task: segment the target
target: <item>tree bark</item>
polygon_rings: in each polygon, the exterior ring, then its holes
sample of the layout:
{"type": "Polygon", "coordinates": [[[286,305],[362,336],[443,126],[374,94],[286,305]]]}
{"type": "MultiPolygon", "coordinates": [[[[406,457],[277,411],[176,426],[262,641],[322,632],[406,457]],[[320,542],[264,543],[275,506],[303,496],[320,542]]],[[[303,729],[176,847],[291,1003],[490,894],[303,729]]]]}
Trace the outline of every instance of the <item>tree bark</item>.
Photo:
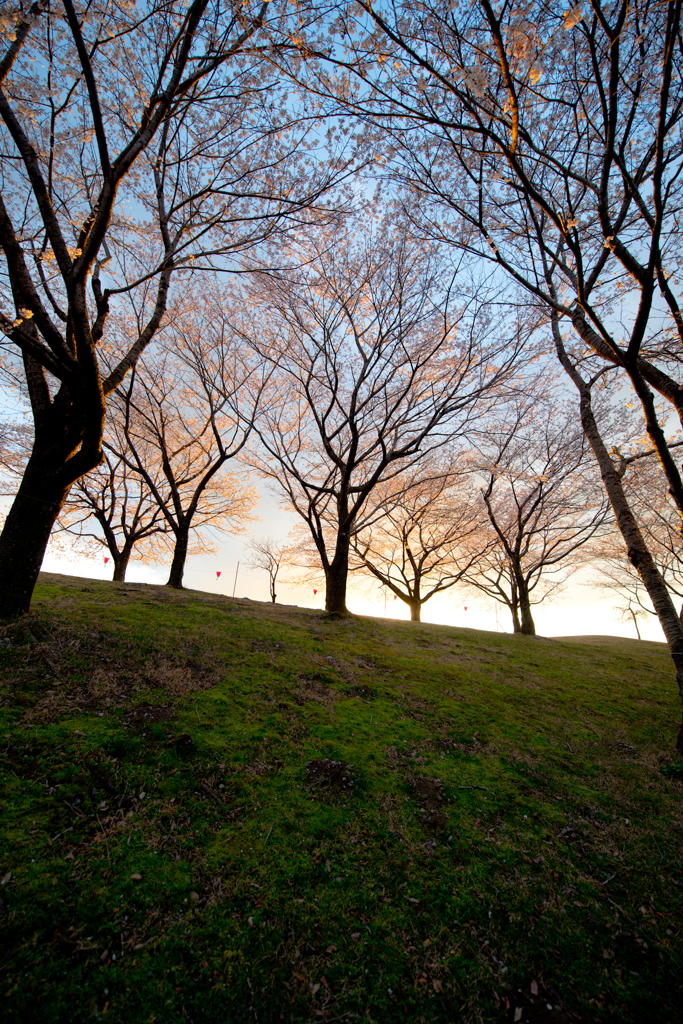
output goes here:
{"type": "MultiPolygon", "coordinates": [[[[678,688],[683,702],[683,624],[675,608],[666,584],[653,559],[632,512],[623,488],[621,478],[604,443],[593,412],[590,389],[571,364],[562,347],[558,343],[558,352],[561,362],[579,390],[581,419],[585,435],[596,458],[607,494],[619,529],[626,545],[629,560],[639,573],[654,608],[668,644],[675,669],[678,688]]],[[[683,754],[683,716],[675,747],[683,754]]]]}
{"type": "Polygon", "coordinates": [[[32,594],[36,583],[53,526],[68,494],[71,485],[64,486],[42,471],[41,460],[35,456],[35,448],[29,461],[16,496],[8,513],[0,539],[0,578],[4,582],[0,594],[0,618],[15,618],[29,611],[32,594]]]}
{"type": "Polygon", "coordinates": [[[188,546],[189,528],[184,525],[176,534],[176,539],[172,563],[168,581],[166,585],[175,589],[183,589],[183,578],[188,546]]]}
{"type": "Polygon", "coordinates": [[[408,601],[411,617],[411,621],[421,622],[421,601],[408,601]]]}
{"type": "Polygon", "coordinates": [[[338,533],[334,556],[326,572],[326,584],[325,607],[326,611],[331,614],[347,614],[346,599],[350,542],[350,536],[348,530],[342,530],[338,533]]]}
{"type": "Polygon", "coordinates": [[[531,605],[527,586],[525,581],[520,579],[517,584],[519,603],[519,607],[521,614],[521,621],[519,630],[520,634],[536,636],[535,624],[531,612],[531,605]]]}
{"type": "Polygon", "coordinates": [[[8,513],[0,539],[0,618],[14,618],[27,612],[53,526],[74,481],[97,465],[101,459],[101,449],[91,445],[87,453],[80,447],[83,435],[82,419],[62,392],[52,401],[41,369],[27,357],[25,362],[34,416],[35,433],[31,453],[16,496],[8,513]]]}
{"type": "Polygon", "coordinates": [[[112,553],[114,564],[113,582],[124,582],[129,561],[132,551],[132,545],[125,544],[122,550],[116,554],[112,553]]]}
{"type": "Polygon", "coordinates": [[[518,605],[519,604],[515,603],[510,606],[513,622],[513,632],[517,634],[522,632],[522,628],[519,616],[519,610],[518,605]]]}

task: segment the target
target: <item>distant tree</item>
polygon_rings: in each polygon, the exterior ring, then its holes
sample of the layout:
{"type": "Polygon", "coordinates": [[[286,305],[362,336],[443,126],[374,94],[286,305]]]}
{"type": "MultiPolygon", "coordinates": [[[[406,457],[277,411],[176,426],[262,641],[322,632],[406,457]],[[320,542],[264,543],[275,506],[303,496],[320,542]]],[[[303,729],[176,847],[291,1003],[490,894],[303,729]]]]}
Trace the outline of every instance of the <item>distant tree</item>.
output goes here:
{"type": "Polygon", "coordinates": [[[142,477],[131,469],[121,457],[105,449],[103,462],[94,470],[76,482],[72,488],[59,516],[53,535],[66,534],[78,541],[84,539],[104,548],[112,559],[114,582],[124,582],[132,552],[142,561],[158,560],[169,552],[168,536],[170,528],[157,501],[142,477]]]}
{"type": "Polygon", "coordinates": [[[480,470],[485,481],[480,494],[489,524],[480,541],[481,555],[474,560],[462,578],[472,587],[509,608],[515,633],[536,635],[531,608],[561,588],[571,574],[590,557],[587,546],[604,525],[610,507],[599,485],[592,455],[572,408],[539,399],[534,393],[518,398],[507,416],[497,426],[491,425],[482,438],[480,470]]]}
{"type": "MultiPolygon", "coordinates": [[[[683,117],[683,50],[680,45],[682,5],[651,0],[620,0],[571,4],[570,9],[536,0],[492,5],[489,0],[449,4],[439,0],[381,5],[359,0],[348,9],[343,46],[326,48],[327,64],[305,64],[297,73],[340,109],[357,111],[376,127],[388,175],[406,185],[406,203],[424,235],[443,241],[497,267],[524,290],[551,323],[557,358],[577,389],[583,427],[594,454],[631,564],[637,569],[667,640],[683,698],[683,625],[616,473],[592,406],[595,385],[609,366],[621,382],[614,396],[635,396],[679,514],[683,517],[683,478],[666,442],[667,411],[660,412],[655,391],[679,418],[683,417],[680,211],[683,195],[681,124],[683,117]]],[[[316,27],[310,27],[309,50],[317,47],[316,27]]],[[[683,752],[683,724],[676,745],[683,752]]]]}
{"type": "Polygon", "coordinates": [[[522,344],[519,330],[491,320],[491,308],[468,291],[473,281],[459,278],[440,253],[411,238],[405,230],[386,221],[370,231],[355,223],[342,230],[307,235],[289,255],[294,269],[254,276],[240,328],[251,347],[275,368],[255,429],[261,444],[250,463],[279,487],[310,530],[325,575],[327,612],[345,614],[349,556],[353,535],[371,521],[376,486],[414,469],[421,459],[467,431],[486,398],[491,398],[511,371],[522,344]]]}
{"type": "Polygon", "coordinates": [[[445,591],[461,581],[482,553],[476,546],[481,540],[482,507],[479,498],[466,473],[449,468],[439,471],[435,465],[431,473],[424,467],[420,468],[420,477],[396,493],[389,493],[379,505],[377,521],[354,535],[352,549],[352,567],[360,566],[409,607],[412,621],[421,621],[422,606],[435,595],[445,591]],[[471,550],[468,543],[475,540],[475,551],[471,550]]]}
{"type": "Polygon", "coordinates": [[[140,476],[158,506],[175,541],[168,585],[181,589],[191,533],[211,527],[220,531],[240,531],[251,519],[258,496],[234,474],[226,474],[225,465],[239,454],[248,439],[264,383],[264,371],[254,367],[226,327],[220,307],[220,293],[204,288],[202,305],[194,294],[187,296],[167,328],[164,347],[145,354],[113,397],[122,443],[107,441],[107,448],[140,476]]]}
{"type": "Polygon", "coordinates": [[[249,545],[250,554],[248,563],[252,568],[267,572],[269,577],[269,590],[272,603],[276,603],[276,581],[283,563],[287,556],[288,550],[286,546],[278,543],[270,538],[259,540],[252,540],[249,545]]]}

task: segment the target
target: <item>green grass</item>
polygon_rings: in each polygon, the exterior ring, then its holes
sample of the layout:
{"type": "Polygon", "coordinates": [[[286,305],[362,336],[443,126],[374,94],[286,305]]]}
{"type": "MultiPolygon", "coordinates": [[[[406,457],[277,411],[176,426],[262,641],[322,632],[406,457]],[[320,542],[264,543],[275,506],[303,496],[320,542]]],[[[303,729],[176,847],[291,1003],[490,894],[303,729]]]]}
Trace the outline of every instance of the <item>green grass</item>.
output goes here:
{"type": "Polygon", "coordinates": [[[550,640],[366,618],[328,619],[318,612],[157,588],[43,576],[29,617],[0,630],[0,680],[2,1017],[15,1022],[288,1022],[345,1021],[404,1022],[593,1021],[674,1022],[683,1020],[682,910],[683,764],[671,754],[680,711],[671,662],[664,645],[608,638],[550,640]]]}

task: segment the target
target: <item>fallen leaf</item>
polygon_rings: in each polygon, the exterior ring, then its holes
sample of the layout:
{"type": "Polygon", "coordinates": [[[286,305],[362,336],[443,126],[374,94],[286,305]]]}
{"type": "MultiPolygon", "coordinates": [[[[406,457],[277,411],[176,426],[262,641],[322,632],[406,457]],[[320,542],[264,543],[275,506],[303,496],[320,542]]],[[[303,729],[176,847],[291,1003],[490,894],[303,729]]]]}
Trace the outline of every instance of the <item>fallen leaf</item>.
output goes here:
{"type": "Polygon", "coordinates": [[[320,988],[320,985],[321,984],[317,983],[311,986],[311,992],[314,997],[320,988]]]}
{"type": "Polygon", "coordinates": [[[107,949],[105,949],[101,955],[101,959],[103,962],[107,960],[109,955],[107,949]]]}
{"type": "Polygon", "coordinates": [[[442,982],[438,979],[433,979],[433,987],[435,992],[439,993],[443,992],[442,982]]]}
{"type": "MultiPolygon", "coordinates": [[[[200,898],[199,894],[195,891],[191,891],[190,896],[191,900],[196,901],[198,901],[200,898]]],[[[250,924],[252,920],[250,917],[250,924]]]]}
{"type": "Polygon", "coordinates": [[[327,947],[326,952],[329,953],[336,952],[338,948],[336,945],[331,945],[327,947]]]}
{"type": "Polygon", "coordinates": [[[538,996],[539,992],[538,984],[537,984],[536,980],[532,980],[530,986],[530,991],[533,996],[538,996]]]}
{"type": "Polygon", "coordinates": [[[9,871],[4,876],[0,882],[0,884],[4,885],[10,881],[12,877],[12,873],[13,872],[9,871]]]}
{"type": "Polygon", "coordinates": [[[419,903],[419,899],[408,897],[408,901],[415,904],[419,903]]]}
{"type": "Polygon", "coordinates": [[[351,936],[352,940],[356,941],[359,939],[360,935],[360,933],[356,932],[358,933],[353,933],[351,936]]]}
{"type": "Polygon", "coordinates": [[[331,993],[331,988],[330,984],[324,975],[321,978],[321,983],[325,988],[328,993],[331,993]]]}
{"type": "Polygon", "coordinates": [[[521,1020],[523,1009],[522,1007],[517,1007],[515,1010],[514,1016],[514,1020],[515,1024],[521,1020]]]}
{"type": "Polygon", "coordinates": [[[142,875],[138,873],[134,873],[129,877],[133,880],[140,880],[142,879],[142,875]]]}

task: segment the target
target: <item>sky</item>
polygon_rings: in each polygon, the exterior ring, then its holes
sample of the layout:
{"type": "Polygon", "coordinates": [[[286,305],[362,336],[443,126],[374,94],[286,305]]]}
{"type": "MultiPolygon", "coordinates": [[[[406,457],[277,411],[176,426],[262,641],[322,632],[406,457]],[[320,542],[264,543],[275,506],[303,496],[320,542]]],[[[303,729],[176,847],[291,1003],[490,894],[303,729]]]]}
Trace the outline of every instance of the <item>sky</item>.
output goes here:
{"type": "MultiPolygon", "coordinates": [[[[217,554],[188,557],[183,584],[190,589],[261,601],[269,601],[268,574],[250,567],[248,545],[251,537],[287,542],[289,532],[296,522],[294,514],[280,507],[278,499],[263,487],[257,514],[260,520],[252,524],[249,532],[239,536],[222,535],[222,543],[217,554]]],[[[614,607],[617,598],[590,585],[590,571],[582,570],[572,578],[565,591],[532,609],[538,634],[549,636],[610,635],[637,638],[632,621],[622,622],[614,607]]],[[[512,633],[511,615],[505,606],[492,604],[483,596],[453,588],[435,597],[423,606],[422,617],[424,622],[512,633]]],[[[407,621],[410,617],[408,607],[388,594],[374,581],[366,583],[352,577],[346,604],[352,613],[407,621]]],[[[42,566],[45,571],[105,580],[112,578],[112,561],[105,565],[106,550],[91,556],[62,557],[48,550],[42,566]]],[[[275,587],[279,604],[324,609],[324,588],[287,582],[287,569],[275,587]]],[[[131,560],[127,575],[128,581],[163,585],[167,580],[171,557],[166,564],[148,565],[131,560]]],[[[654,615],[638,621],[642,639],[664,642],[663,633],[654,615]]]]}

